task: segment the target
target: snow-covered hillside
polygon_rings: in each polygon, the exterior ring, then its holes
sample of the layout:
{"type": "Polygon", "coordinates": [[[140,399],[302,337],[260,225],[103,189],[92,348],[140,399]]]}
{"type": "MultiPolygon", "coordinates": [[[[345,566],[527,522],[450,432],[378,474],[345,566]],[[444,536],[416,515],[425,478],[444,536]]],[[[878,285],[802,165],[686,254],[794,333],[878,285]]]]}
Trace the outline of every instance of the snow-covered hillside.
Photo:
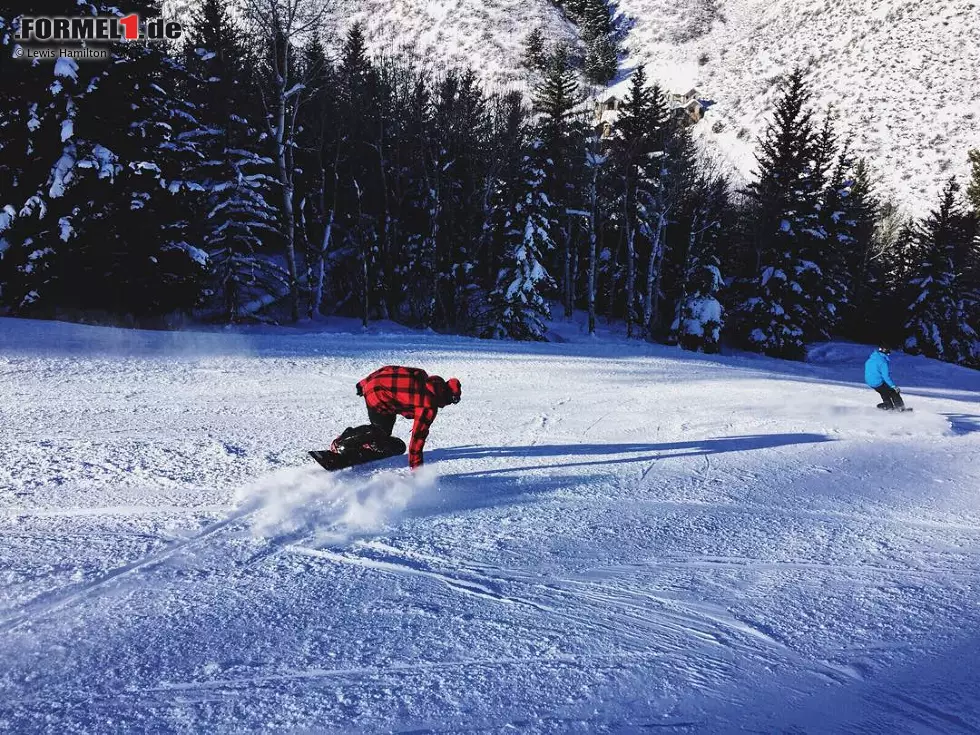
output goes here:
{"type": "MultiPolygon", "coordinates": [[[[582,46],[576,28],[556,5],[547,0],[339,0],[316,0],[325,5],[323,37],[330,50],[339,50],[348,31],[354,23],[361,23],[370,53],[378,55],[399,55],[438,71],[450,68],[473,68],[489,90],[527,89],[527,75],[522,66],[523,42],[529,30],[539,27],[551,42],[563,42],[574,47],[582,46]]],[[[166,0],[165,12],[186,21],[190,19],[194,0],[166,0]]]]}
{"type": "Polygon", "coordinates": [[[403,53],[439,69],[447,67],[469,67],[477,71],[489,89],[526,88],[526,73],[521,66],[524,38],[530,29],[541,28],[548,38],[575,46],[580,43],[575,28],[553,3],[540,0],[430,0],[423,2],[413,0],[328,0],[330,9],[327,19],[326,38],[335,48],[339,48],[347,31],[355,21],[361,24],[372,51],[376,53],[403,53]]]}
{"type": "Polygon", "coordinates": [[[151,333],[0,319],[0,732],[645,732],[977,732],[980,720],[980,604],[980,373],[924,359],[895,355],[892,370],[915,414],[883,415],[861,379],[866,348],[838,343],[819,347],[808,365],[750,356],[698,356],[659,346],[582,337],[574,326],[558,325],[567,342],[527,345],[413,334],[342,332],[151,333]],[[363,417],[353,382],[389,362],[416,364],[463,381],[463,402],[441,412],[431,430],[425,472],[411,477],[402,458],[330,475],[304,455],[363,417]]]}
{"type": "MultiPolygon", "coordinates": [[[[619,0],[617,7],[635,22],[626,42],[629,52],[624,71],[641,62],[647,64],[653,79],[680,93],[694,87],[715,104],[698,130],[743,176],[752,172],[755,137],[762,132],[769,117],[778,78],[799,64],[807,68],[820,107],[833,104],[840,115],[840,130],[855,134],[855,151],[871,159],[883,189],[913,213],[921,214],[935,205],[941,184],[947,176],[967,174],[967,149],[980,146],[980,87],[976,84],[980,58],[980,5],[971,0],[619,0]],[[719,121],[725,130],[711,132],[719,121]]],[[[520,66],[522,40],[529,30],[540,25],[552,40],[569,40],[574,32],[550,0],[397,0],[332,0],[328,35],[335,40],[356,20],[363,23],[374,51],[415,46],[423,59],[473,66],[491,86],[519,85],[525,76],[520,66]]]]}
{"type": "Polygon", "coordinates": [[[654,78],[661,77],[680,90],[694,86],[715,103],[706,119],[709,127],[720,120],[727,129],[716,137],[741,170],[751,170],[753,139],[764,130],[776,89],[774,81],[797,65],[805,67],[820,108],[833,105],[840,116],[840,130],[855,134],[855,151],[869,158],[887,193],[892,193],[911,211],[920,214],[936,205],[940,184],[951,175],[967,175],[967,150],[980,147],[980,88],[977,84],[977,70],[980,66],[980,4],[971,0],[644,0],[620,0],[622,10],[637,20],[629,42],[632,62],[646,61],[654,78]]]}

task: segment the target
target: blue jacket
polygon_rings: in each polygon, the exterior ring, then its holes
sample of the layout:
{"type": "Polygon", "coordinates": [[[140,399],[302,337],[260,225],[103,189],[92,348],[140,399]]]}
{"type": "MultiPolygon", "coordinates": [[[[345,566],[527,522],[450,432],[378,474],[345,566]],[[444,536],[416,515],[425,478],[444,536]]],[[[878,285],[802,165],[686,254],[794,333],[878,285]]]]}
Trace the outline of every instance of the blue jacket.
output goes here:
{"type": "Polygon", "coordinates": [[[878,388],[884,383],[895,389],[895,385],[890,376],[889,371],[889,356],[876,349],[870,355],[865,364],[865,379],[868,386],[872,388],[878,388]]]}

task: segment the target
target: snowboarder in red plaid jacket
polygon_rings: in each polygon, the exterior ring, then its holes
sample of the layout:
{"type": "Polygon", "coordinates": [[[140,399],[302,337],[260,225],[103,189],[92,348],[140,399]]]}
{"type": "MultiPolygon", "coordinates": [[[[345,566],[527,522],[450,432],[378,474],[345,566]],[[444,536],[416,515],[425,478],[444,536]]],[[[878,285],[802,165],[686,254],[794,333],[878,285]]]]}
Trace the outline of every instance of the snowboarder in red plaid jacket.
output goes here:
{"type": "Polygon", "coordinates": [[[460,402],[461,396],[461,385],[459,379],[451,378],[447,381],[438,376],[430,376],[420,368],[397,366],[384,366],[357,383],[357,394],[365,399],[370,423],[386,436],[391,436],[397,415],[414,420],[409,448],[409,466],[413,469],[423,465],[423,449],[431,426],[440,408],[460,402]]]}

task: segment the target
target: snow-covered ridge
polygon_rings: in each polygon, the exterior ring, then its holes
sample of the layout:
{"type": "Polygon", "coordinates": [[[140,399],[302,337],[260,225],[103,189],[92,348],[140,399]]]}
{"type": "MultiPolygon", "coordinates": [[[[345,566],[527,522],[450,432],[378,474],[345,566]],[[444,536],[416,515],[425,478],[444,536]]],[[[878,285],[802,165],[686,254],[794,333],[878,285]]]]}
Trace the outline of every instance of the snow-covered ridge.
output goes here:
{"type": "Polygon", "coordinates": [[[715,0],[622,0],[621,8],[638,20],[630,38],[631,59],[648,63],[651,75],[684,86],[696,86],[717,103],[706,118],[709,127],[720,120],[727,129],[716,137],[742,170],[751,170],[753,139],[765,129],[779,76],[802,64],[815,93],[814,101],[822,109],[832,104],[840,117],[840,130],[854,133],[856,151],[869,159],[882,181],[882,188],[915,213],[934,207],[941,184],[949,175],[967,175],[967,149],[980,147],[980,87],[976,84],[980,58],[980,5],[969,0],[715,0]],[[692,18],[705,17],[704,7],[713,4],[717,9],[708,23],[701,23],[705,34],[677,43],[693,33],[692,18]]]}
{"type": "Polygon", "coordinates": [[[547,0],[391,0],[329,0],[330,11],[327,17],[326,39],[337,47],[350,26],[357,21],[363,26],[370,50],[377,53],[407,53],[437,69],[444,66],[469,67],[478,72],[485,84],[494,89],[520,87],[525,84],[525,73],[520,62],[525,35],[533,28],[541,28],[547,38],[573,45],[578,43],[576,30],[555,5],[547,0]]]}
{"type": "MultiPolygon", "coordinates": [[[[754,143],[770,116],[777,79],[798,64],[808,68],[817,106],[835,105],[843,132],[854,132],[856,152],[869,158],[881,180],[881,190],[917,214],[934,206],[943,179],[967,173],[966,150],[980,146],[980,87],[976,83],[980,59],[980,5],[970,0],[622,0],[617,7],[635,21],[627,40],[626,70],[645,62],[651,78],[678,92],[694,87],[714,103],[699,130],[743,176],[752,172],[754,143]],[[719,121],[724,130],[710,130],[719,121]]],[[[540,25],[550,40],[570,40],[575,32],[550,0],[351,0],[331,0],[327,36],[336,39],[355,21],[363,23],[372,51],[412,48],[427,62],[472,65],[492,87],[522,83],[521,43],[528,30],[540,25]]]]}
{"type": "MultiPolygon", "coordinates": [[[[524,38],[531,29],[540,27],[548,40],[576,46],[580,44],[575,27],[551,0],[373,0],[326,0],[324,39],[329,49],[339,50],[350,27],[357,22],[363,27],[369,51],[373,54],[404,55],[437,71],[449,68],[473,68],[487,87],[496,90],[526,87],[526,73],[521,64],[524,38]]],[[[165,12],[187,20],[194,3],[190,0],[168,0],[165,12]]]]}

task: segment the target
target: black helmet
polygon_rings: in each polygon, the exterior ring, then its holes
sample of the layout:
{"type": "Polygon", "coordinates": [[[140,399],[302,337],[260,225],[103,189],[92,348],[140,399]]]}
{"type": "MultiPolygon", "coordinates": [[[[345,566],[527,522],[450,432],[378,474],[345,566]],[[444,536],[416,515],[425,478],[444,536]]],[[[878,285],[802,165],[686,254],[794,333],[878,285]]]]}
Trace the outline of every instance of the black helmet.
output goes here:
{"type": "Polygon", "coordinates": [[[879,351],[886,355],[890,355],[892,350],[891,345],[884,343],[878,345],[878,351],[879,351]]]}

